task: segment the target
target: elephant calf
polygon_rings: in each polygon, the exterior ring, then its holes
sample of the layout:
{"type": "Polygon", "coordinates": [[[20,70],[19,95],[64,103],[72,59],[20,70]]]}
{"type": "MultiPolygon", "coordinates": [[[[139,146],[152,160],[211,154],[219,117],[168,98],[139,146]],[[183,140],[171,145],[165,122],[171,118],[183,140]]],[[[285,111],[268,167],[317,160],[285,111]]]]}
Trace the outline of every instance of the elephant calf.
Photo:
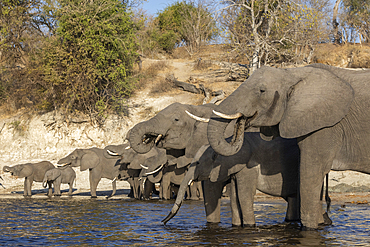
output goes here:
{"type": "Polygon", "coordinates": [[[61,196],[61,193],[60,188],[61,184],[68,184],[69,186],[69,190],[68,194],[72,196],[73,187],[72,189],[73,183],[76,177],[76,173],[75,172],[70,166],[65,166],[67,167],[60,167],[48,170],[45,174],[44,176],[43,183],[43,187],[46,188],[48,182],[49,183],[53,183],[54,191],[54,196],[61,196]]]}
{"type": "MultiPolygon", "coordinates": [[[[33,181],[38,182],[42,182],[45,174],[48,170],[55,168],[53,164],[48,161],[41,161],[43,162],[35,163],[29,163],[16,165],[11,167],[7,166],[4,166],[3,169],[4,172],[10,172],[12,176],[14,176],[17,178],[25,178],[24,185],[24,196],[27,197],[31,197],[32,194],[31,189],[33,181]]],[[[48,196],[52,196],[52,191],[51,184],[52,183],[48,182],[49,188],[48,192],[48,196]]]]}

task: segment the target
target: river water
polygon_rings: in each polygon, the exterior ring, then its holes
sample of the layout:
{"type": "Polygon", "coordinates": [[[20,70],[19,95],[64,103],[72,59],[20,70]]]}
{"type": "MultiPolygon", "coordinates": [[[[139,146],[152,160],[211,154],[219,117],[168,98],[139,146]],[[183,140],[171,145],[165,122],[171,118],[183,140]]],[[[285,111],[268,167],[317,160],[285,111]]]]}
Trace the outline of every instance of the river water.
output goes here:
{"type": "Polygon", "coordinates": [[[0,199],[0,246],[150,246],[224,246],[228,245],[299,246],[370,246],[370,205],[332,205],[330,216],[333,221],[333,225],[313,231],[299,231],[299,224],[283,224],[286,203],[278,202],[255,202],[255,208],[257,228],[250,228],[232,227],[229,200],[222,199],[222,223],[214,225],[206,223],[204,210],[202,201],[185,201],[177,215],[164,226],[160,221],[166,217],[172,207],[174,201],[162,201],[158,200],[142,201],[130,199],[83,199],[75,197],[67,198],[60,198],[0,199]]]}

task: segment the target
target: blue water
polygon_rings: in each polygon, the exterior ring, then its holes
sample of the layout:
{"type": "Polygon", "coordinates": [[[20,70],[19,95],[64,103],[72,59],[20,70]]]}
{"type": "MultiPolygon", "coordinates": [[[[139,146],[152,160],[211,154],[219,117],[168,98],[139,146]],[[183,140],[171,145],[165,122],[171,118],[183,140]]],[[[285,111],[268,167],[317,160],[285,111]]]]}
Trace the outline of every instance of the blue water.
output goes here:
{"type": "Polygon", "coordinates": [[[186,201],[182,206],[179,212],[166,226],[161,223],[162,219],[166,217],[172,207],[173,201],[161,201],[157,200],[141,201],[130,199],[115,199],[111,200],[97,199],[63,198],[0,199],[0,246],[156,246],[220,246],[237,245],[298,246],[370,246],[370,205],[348,205],[344,208],[339,205],[333,205],[330,216],[333,221],[333,225],[315,231],[301,232],[298,224],[283,224],[285,209],[285,203],[255,203],[257,228],[252,228],[231,227],[231,216],[228,199],[223,199],[222,206],[222,220],[221,224],[211,225],[206,223],[204,210],[202,201],[186,201]]]}

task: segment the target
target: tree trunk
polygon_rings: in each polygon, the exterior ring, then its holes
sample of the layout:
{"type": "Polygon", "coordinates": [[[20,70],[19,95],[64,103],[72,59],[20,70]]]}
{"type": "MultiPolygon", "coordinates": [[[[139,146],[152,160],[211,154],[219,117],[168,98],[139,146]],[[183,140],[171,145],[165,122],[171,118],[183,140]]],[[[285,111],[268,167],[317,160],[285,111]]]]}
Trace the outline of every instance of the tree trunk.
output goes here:
{"type": "Polygon", "coordinates": [[[337,20],[339,5],[341,1],[342,0],[336,0],[333,10],[333,19],[332,23],[333,27],[334,41],[335,44],[340,44],[341,37],[340,31],[339,33],[338,28],[339,24],[337,20]]]}

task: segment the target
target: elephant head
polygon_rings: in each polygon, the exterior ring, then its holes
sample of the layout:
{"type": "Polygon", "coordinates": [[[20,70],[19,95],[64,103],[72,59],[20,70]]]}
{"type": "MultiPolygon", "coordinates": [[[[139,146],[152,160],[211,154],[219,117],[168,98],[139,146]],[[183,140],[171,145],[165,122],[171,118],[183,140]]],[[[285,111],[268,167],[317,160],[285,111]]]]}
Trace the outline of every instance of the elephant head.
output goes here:
{"type": "Polygon", "coordinates": [[[31,176],[33,173],[33,171],[32,164],[20,164],[12,167],[6,166],[3,167],[3,171],[6,172],[10,172],[12,176],[14,176],[17,178],[23,178],[31,176]]]}
{"type": "Polygon", "coordinates": [[[208,128],[208,139],[211,146],[217,153],[228,156],[236,153],[242,146],[244,131],[251,127],[260,127],[261,137],[266,140],[279,136],[286,138],[294,138],[301,137],[320,129],[335,125],[347,114],[354,96],[353,88],[345,81],[337,76],[337,72],[334,67],[315,64],[307,67],[288,69],[279,69],[265,66],[256,71],[219,105],[209,121],[208,128]],[[230,142],[225,141],[223,134],[227,125],[232,119],[237,119],[234,132],[235,138],[230,142]]]}
{"type": "Polygon", "coordinates": [[[76,149],[71,153],[67,156],[61,159],[56,163],[60,165],[62,164],[67,165],[73,166],[71,167],[76,167],[80,166],[80,170],[83,171],[89,169],[91,169],[99,165],[100,159],[99,155],[95,152],[95,148],[90,148],[92,149],[76,149]]]}
{"type": "Polygon", "coordinates": [[[196,150],[199,149],[198,143],[203,141],[202,134],[206,129],[206,124],[203,124],[188,115],[187,112],[195,115],[201,118],[208,119],[216,105],[210,104],[199,106],[195,106],[177,103],[173,103],[165,108],[152,118],[136,125],[131,129],[128,138],[131,146],[137,153],[145,153],[150,151],[155,144],[159,147],[167,149],[186,149],[187,154],[191,153],[195,154],[196,150]]]}
{"type": "Polygon", "coordinates": [[[47,186],[47,182],[49,181],[53,181],[57,179],[57,178],[61,176],[61,172],[60,169],[54,168],[56,169],[51,169],[47,171],[46,172],[44,176],[44,178],[42,184],[45,189],[47,186]]]}

